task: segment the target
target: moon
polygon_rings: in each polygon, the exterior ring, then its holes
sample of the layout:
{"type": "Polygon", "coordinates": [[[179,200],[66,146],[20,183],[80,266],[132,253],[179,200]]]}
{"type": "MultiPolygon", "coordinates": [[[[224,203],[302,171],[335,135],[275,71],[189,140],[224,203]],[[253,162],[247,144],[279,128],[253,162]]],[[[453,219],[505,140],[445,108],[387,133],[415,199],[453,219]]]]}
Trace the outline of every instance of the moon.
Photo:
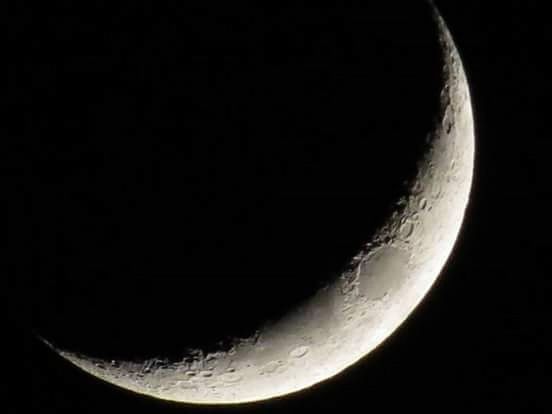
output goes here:
{"type": "Polygon", "coordinates": [[[374,236],[351,260],[346,270],[301,305],[276,322],[262,326],[250,337],[237,339],[215,351],[207,352],[201,349],[183,350],[181,359],[177,361],[159,358],[139,361],[103,360],[59,348],[44,340],[54,351],[81,369],[107,382],[126,389],[160,399],[195,404],[236,404],[268,399],[300,391],[330,378],[356,363],[385,341],[410,315],[428,292],[441,272],[454,246],[462,225],[471,190],[474,165],[474,124],[469,87],[459,52],[442,17],[434,10],[443,56],[442,86],[440,98],[440,111],[433,128],[429,133],[427,147],[417,166],[417,172],[403,197],[396,202],[394,211],[374,236]]]}

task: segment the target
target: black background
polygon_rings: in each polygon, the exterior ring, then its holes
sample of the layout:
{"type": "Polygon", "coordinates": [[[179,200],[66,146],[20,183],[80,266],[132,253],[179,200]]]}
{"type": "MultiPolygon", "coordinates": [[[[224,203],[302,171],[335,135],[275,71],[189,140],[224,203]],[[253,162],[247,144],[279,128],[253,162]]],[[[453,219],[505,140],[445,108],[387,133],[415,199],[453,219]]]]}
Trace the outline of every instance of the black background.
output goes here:
{"type": "Polygon", "coordinates": [[[138,412],[278,412],[298,410],[424,409],[431,412],[486,408],[515,411],[538,406],[549,377],[545,367],[544,328],[536,319],[544,313],[544,291],[535,268],[535,237],[524,229],[536,188],[535,146],[524,144],[537,138],[534,106],[541,69],[529,48],[536,33],[536,7],[530,2],[465,3],[437,2],[458,44],[470,79],[477,124],[477,169],[472,201],[460,241],[437,285],[404,326],[360,364],[325,384],[279,400],[232,408],[181,407],[140,397],[90,378],[51,353],[32,336],[31,327],[65,346],[104,356],[177,355],[183,344],[211,345],[222,334],[247,333],[262,320],[275,317],[337,271],[381,221],[412,171],[435,112],[439,64],[428,12],[417,2],[321,10],[235,5],[192,6],[96,3],[89,7],[65,5],[20,6],[6,14],[10,33],[8,91],[2,98],[9,114],[6,204],[9,208],[7,271],[8,345],[16,380],[7,382],[7,390],[25,389],[25,398],[8,393],[10,412],[80,412],[119,410],[138,412]]]}

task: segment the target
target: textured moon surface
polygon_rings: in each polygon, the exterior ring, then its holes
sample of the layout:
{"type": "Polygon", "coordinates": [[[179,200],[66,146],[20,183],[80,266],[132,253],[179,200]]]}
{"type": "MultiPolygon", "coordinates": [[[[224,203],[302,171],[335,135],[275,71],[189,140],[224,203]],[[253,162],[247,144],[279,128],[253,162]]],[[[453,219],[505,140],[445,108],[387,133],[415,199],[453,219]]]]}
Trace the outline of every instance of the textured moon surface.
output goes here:
{"type": "Polygon", "coordinates": [[[433,129],[428,135],[426,152],[419,162],[416,178],[409,183],[407,192],[396,204],[393,213],[372,239],[351,261],[346,271],[304,303],[276,322],[262,326],[251,337],[237,339],[214,352],[206,352],[200,349],[183,350],[181,360],[150,359],[142,361],[102,360],[73,352],[54,348],[60,355],[81,369],[103,380],[132,391],[161,399],[197,404],[234,404],[268,399],[302,390],[338,374],[371,352],[395,331],[408,317],[429,291],[448,259],[461,228],[471,189],[474,161],[474,126],[469,88],[459,53],[443,19],[435,12],[444,59],[440,112],[433,129]]]}

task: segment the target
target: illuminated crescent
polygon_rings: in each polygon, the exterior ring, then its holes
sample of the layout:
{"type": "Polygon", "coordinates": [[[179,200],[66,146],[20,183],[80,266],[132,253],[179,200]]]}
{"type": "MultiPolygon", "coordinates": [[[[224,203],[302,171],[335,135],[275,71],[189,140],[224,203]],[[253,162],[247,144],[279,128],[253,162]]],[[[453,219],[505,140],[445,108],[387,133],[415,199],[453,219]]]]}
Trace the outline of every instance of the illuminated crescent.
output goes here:
{"type": "Polygon", "coordinates": [[[275,323],[260,328],[252,337],[237,340],[230,346],[210,354],[199,349],[183,350],[181,360],[105,361],[60,349],[54,349],[62,356],[90,374],[123,388],[161,399],[200,404],[232,404],[268,399],[302,390],[336,375],[366,356],[394,332],[408,317],[429,291],[449,257],[461,228],[471,189],[474,164],[474,124],[468,84],[457,48],[441,16],[435,11],[444,58],[440,113],[429,138],[427,148],[419,163],[416,177],[409,185],[407,193],[397,203],[394,212],[366,246],[354,258],[346,271],[300,306],[275,323]]]}

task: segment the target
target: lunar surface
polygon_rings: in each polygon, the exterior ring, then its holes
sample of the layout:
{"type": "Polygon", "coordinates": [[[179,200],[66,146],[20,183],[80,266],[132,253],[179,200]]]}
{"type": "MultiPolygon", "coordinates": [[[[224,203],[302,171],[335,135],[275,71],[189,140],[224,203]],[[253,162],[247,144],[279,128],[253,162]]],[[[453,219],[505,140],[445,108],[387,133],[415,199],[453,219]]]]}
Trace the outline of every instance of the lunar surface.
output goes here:
{"type": "Polygon", "coordinates": [[[336,375],[366,356],[386,339],[405,321],[431,288],[449,257],[461,228],[470,193],[474,162],[474,129],[469,88],[459,53],[443,19],[435,12],[444,59],[440,111],[433,129],[428,135],[426,155],[419,161],[416,178],[410,182],[408,192],[397,202],[393,213],[375,235],[351,261],[346,271],[321,289],[310,299],[278,321],[262,326],[251,337],[235,339],[231,344],[221,345],[219,350],[207,352],[201,349],[182,350],[182,358],[178,361],[159,358],[140,361],[103,360],[51,346],[60,355],[81,369],[103,380],[132,391],[161,399],[196,404],[234,404],[268,399],[302,390],[336,375]]]}

